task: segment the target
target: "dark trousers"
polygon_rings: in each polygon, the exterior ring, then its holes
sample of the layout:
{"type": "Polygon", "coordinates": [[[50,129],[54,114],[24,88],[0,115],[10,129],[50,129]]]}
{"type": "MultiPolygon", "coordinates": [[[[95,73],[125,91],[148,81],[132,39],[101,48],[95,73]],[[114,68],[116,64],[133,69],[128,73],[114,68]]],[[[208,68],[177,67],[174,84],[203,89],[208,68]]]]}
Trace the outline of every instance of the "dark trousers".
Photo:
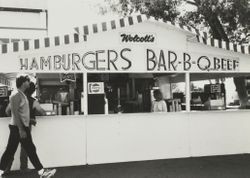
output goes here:
{"type": "MultiPolygon", "coordinates": [[[[28,167],[28,156],[24,148],[22,147],[24,146],[21,146],[20,153],[20,169],[23,170],[27,169],[28,167]]],[[[14,156],[10,161],[5,171],[8,172],[10,171],[14,160],[14,156]]],[[[32,128],[31,124],[30,127],[30,133],[32,129],[32,128]]]]}
{"type": "MultiPolygon", "coordinates": [[[[28,156],[26,152],[24,147],[21,145],[20,154],[20,169],[23,170],[27,169],[28,167],[28,156]]],[[[32,128],[32,127],[30,124],[29,130],[30,128],[30,133],[32,128]]]]}
{"type": "Polygon", "coordinates": [[[36,152],[36,148],[32,140],[32,135],[31,137],[30,129],[27,127],[25,127],[25,129],[27,136],[25,139],[20,139],[19,131],[17,126],[15,126],[9,125],[10,133],[7,146],[5,152],[4,152],[0,162],[0,170],[6,170],[7,167],[9,163],[13,158],[16,151],[18,147],[19,141],[21,144],[21,145],[25,150],[31,162],[35,168],[37,170],[41,170],[43,167],[38,157],[36,152]]]}
{"type": "Polygon", "coordinates": [[[22,147],[24,146],[21,146],[20,155],[20,169],[23,170],[27,169],[28,167],[28,156],[24,148],[22,147]]]}

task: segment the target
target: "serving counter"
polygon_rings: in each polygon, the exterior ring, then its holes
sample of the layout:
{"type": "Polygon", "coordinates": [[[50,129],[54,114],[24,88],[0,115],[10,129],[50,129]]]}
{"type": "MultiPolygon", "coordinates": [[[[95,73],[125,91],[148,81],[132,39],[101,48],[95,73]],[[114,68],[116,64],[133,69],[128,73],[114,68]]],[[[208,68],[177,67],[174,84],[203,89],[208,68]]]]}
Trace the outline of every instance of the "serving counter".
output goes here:
{"type": "MultiPolygon", "coordinates": [[[[91,115],[85,116],[81,115],[59,116],[53,116],[37,117],[38,123],[33,130],[33,140],[37,147],[38,154],[44,166],[49,167],[71,166],[91,164],[109,163],[158,159],[179,158],[217,155],[238,154],[250,153],[250,127],[249,110],[245,110],[231,111],[227,111],[180,112],[166,113],[117,114],[105,115],[91,115]]],[[[6,145],[9,132],[7,126],[10,118],[0,118],[0,130],[1,140],[0,145],[1,155],[6,145]]],[[[19,168],[19,151],[17,151],[13,167],[14,170],[19,168]]]]}

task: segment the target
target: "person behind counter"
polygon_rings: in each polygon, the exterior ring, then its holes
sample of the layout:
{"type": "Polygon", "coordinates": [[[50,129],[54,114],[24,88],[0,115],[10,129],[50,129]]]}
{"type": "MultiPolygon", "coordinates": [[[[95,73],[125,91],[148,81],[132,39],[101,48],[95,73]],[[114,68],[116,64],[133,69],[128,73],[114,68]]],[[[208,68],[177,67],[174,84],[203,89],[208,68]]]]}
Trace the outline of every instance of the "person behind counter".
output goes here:
{"type": "Polygon", "coordinates": [[[157,90],[154,90],[153,94],[155,99],[152,104],[152,106],[151,111],[154,112],[167,112],[167,110],[168,112],[166,103],[163,99],[163,97],[161,92],[158,88],[157,90]]]}
{"type": "Polygon", "coordinates": [[[57,92],[55,95],[55,101],[54,99],[53,103],[58,105],[58,114],[61,115],[61,114],[63,115],[67,115],[69,111],[67,113],[67,108],[69,108],[69,101],[70,103],[69,93],[66,89],[65,87],[61,87],[57,92]]]}

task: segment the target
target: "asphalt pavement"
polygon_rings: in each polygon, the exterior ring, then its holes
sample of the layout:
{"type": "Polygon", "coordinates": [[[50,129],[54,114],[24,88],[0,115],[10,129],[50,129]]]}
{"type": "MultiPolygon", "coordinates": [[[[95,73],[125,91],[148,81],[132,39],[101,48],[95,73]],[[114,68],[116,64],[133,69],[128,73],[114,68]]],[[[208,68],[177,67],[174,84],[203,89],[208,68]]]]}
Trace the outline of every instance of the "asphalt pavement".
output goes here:
{"type": "MultiPolygon", "coordinates": [[[[63,167],[57,168],[57,172],[54,178],[250,178],[250,154],[242,154],[240,155],[216,156],[193,158],[168,159],[162,160],[142,161],[138,162],[116,163],[109,164],[89,165],[69,167],[63,167]]],[[[8,178],[39,178],[35,170],[30,171],[32,172],[22,173],[19,171],[14,171],[5,177],[8,178]]]]}

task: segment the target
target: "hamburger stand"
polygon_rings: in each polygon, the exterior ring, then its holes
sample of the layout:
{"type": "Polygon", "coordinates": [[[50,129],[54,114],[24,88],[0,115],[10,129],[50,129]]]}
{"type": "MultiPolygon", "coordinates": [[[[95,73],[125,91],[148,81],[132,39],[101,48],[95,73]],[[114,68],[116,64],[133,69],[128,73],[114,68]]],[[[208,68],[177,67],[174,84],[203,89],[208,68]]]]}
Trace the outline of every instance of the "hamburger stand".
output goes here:
{"type": "MultiPolygon", "coordinates": [[[[52,86],[47,92],[54,92],[55,84],[59,92],[59,85],[63,86],[58,95],[66,102],[67,94],[77,100],[66,105],[64,111],[60,104],[49,103],[57,97],[53,97],[42,103],[44,107],[52,108],[51,116],[38,116],[38,125],[32,131],[37,150],[43,164],[47,167],[73,166],[80,165],[160,159],[250,153],[250,129],[249,110],[238,110],[222,109],[199,111],[192,111],[190,81],[194,81],[241,76],[250,76],[250,47],[237,45],[209,38],[207,34],[183,25],[166,22],[142,15],[138,15],[75,28],[74,34],[4,44],[0,46],[1,73],[31,73],[36,74],[36,80],[41,82],[38,87],[52,86]],[[146,112],[150,106],[139,105],[146,102],[149,95],[144,97],[148,90],[142,88],[152,89],[156,86],[147,80],[153,81],[157,80],[158,86],[166,97],[172,98],[171,87],[168,81],[185,82],[185,100],[181,107],[171,105],[171,109],[179,112],[157,113],[146,112]],[[130,111],[136,108],[137,113],[133,112],[126,113],[125,102],[130,111]],[[116,103],[116,110],[111,112],[111,102],[116,103]],[[128,100],[136,97],[136,103],[128,100]],[[108,92],[114,93],[109,99],[108,92]],[[145,86],[140,80],[146,81],[145,86]],[[66,85],[67,92],[63,91],[66,85]],[[141,90],[134,91],[137,87],[141,90]]],[[[9,133],[8,128],[9,118],[0,118],[0,155],[4,151],[9,133]]],[[[17,151],[13,169],[19,169],[19,151],[17,151]]],[[[214,93],[221,93],[222,85],[212,86],[214,93]]],[[[222,93],[220,102],[225,107],[224,97],[222,93]]]]}

